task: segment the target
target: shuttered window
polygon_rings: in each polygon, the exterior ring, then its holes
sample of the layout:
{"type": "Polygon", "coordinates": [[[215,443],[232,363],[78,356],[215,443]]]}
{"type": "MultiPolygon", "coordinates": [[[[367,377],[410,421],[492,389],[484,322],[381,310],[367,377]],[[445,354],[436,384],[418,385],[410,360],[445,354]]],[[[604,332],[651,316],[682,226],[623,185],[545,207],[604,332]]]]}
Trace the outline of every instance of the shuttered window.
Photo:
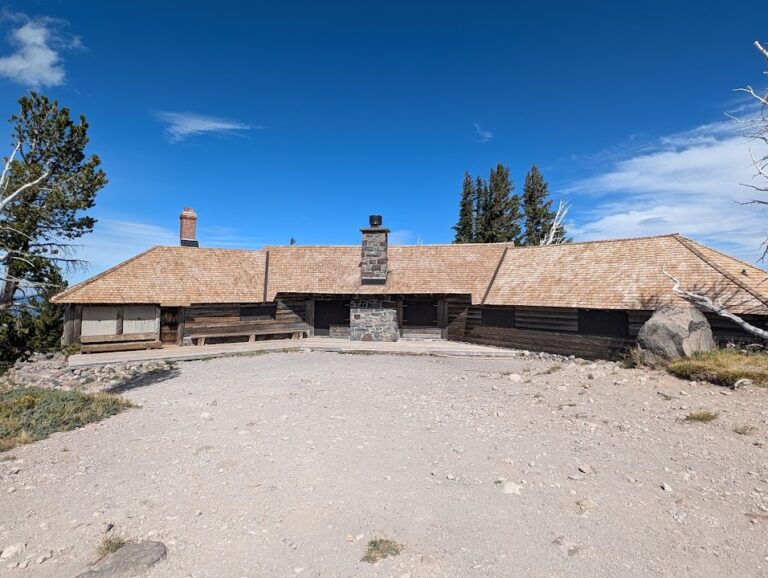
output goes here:
{"type": "Polygon", "coordinates": [[[515,313],[514,309],[496,309],[490,308],[482,310],[482,325],[488,327],[502,327],[511,328],[515,326],[515,313]]]}
{"type": "Polygon", "coordinates": [[[580,309],[578,313],[578,319],[579,333],[591,335],[622,338],[628,336],[628,318],[627,313],[623,311],[607,310],[594,310],[580,309]]]}

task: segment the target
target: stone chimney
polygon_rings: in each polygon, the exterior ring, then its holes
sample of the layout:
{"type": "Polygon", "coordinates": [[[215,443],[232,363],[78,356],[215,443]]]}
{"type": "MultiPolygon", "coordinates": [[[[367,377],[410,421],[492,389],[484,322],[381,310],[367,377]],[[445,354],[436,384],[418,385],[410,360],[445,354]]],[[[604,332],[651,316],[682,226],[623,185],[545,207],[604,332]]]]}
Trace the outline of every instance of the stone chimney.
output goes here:
{"type": "Polygon", "coordinates": [[[199,246],[196,236],[197,215],[192,208],[184,208],[180,216],[180,246],[197,247],[199,246]]]}
{"type": "Polygon", "coordinates": [[[370,227],[361,229],[362,235],[361,284],[386,284],[388,269],[388,229],[382,227],[382,216],[372,214],[369,218],[370,227]]]}

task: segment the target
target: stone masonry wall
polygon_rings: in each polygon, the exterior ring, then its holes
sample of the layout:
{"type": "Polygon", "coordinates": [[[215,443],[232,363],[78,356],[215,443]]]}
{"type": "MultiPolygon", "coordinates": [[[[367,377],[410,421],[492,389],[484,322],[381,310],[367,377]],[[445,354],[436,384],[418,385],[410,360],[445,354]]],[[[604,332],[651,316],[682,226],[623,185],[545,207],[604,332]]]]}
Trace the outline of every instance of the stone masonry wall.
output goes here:
{"type": "Polygon", "coordinates": [[[350,313],[350,339],[354,341],[364,341],[393,342],[399,340],[399,332],[396,305],[391,302],[372,300],[366,301],[353,301],[350,313]]]}
{"type": "Polygon", "coordinates": [[[387,278],[387,268],[388,230],[380,228],[370,228],[366,229],[361,229],[363,236],[362,243],[361,266],[361,281],[364,283],[385,283],[387,278]]]}

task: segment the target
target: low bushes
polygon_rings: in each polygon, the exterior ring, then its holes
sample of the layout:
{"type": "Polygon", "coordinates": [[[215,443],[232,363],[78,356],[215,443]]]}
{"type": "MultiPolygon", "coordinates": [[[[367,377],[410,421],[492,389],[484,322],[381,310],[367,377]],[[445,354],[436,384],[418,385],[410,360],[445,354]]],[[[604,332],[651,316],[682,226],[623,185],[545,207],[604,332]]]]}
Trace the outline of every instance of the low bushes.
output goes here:
{"type": "Polygon", "coordinates": [[[696,354],[688,358],[684,358],[671,362],[667,366],[667,370],[674,375],[686,379],[706,381],[725,386],[732,387],[741,379],[750,379],[754,385],[768,386],[768,354],[762,352],[758,353],[750,353],[738,351],[731,349],[721,349],[709,352],[696,354]]]}
{"type": "Polygon", "coordinates": [[[117,396],[103,393],[89,394],[79,392],[33,387],[0,390],[0,452],[19,445],[43,439],[56,432],[73,430],[92,422],[101,420],[116,414],[131,406],[131,403],[117,396]]]}

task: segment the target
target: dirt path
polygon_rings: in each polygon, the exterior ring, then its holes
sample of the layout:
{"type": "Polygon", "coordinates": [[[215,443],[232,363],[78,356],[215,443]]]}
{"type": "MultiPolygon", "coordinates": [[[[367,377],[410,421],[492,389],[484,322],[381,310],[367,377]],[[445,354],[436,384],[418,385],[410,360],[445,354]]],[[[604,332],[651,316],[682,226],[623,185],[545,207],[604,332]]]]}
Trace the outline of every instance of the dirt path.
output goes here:
{"type": "Polygon", "coordinates": [[[322,353],[279,353],[253,357],[182,363],[177,377],[124,394],[142,407],[85,428],[11,451],[17,460],[0,462],[0,547],[26,542],[25,570],[0,561],[0,575],[70,577],[85,569],[108,522],[127,537],[161,539],[168,547],[168,559],[156,566],[152,576],[237,577],[286,576],[759,576],[768,574],[768,472],[765,442],[768,429],[768,390],[754,389],[732,392],[704,384],[690,384],[659,373],[620,369],[612,364],[555,363],[544,360],[451,359],[322,353]],[[360,561],[368,539],[388,537],[406,546],[402,555],[371,565],[360,561]],[[683,423],[682,418],[698,408],[721,412],[712,423],[683,423]],[[755,426],[753,435],[736,435],[734,425],[755,426]],[[50,550],[53,557],[37,564],[38,557],[50,550]]]}

